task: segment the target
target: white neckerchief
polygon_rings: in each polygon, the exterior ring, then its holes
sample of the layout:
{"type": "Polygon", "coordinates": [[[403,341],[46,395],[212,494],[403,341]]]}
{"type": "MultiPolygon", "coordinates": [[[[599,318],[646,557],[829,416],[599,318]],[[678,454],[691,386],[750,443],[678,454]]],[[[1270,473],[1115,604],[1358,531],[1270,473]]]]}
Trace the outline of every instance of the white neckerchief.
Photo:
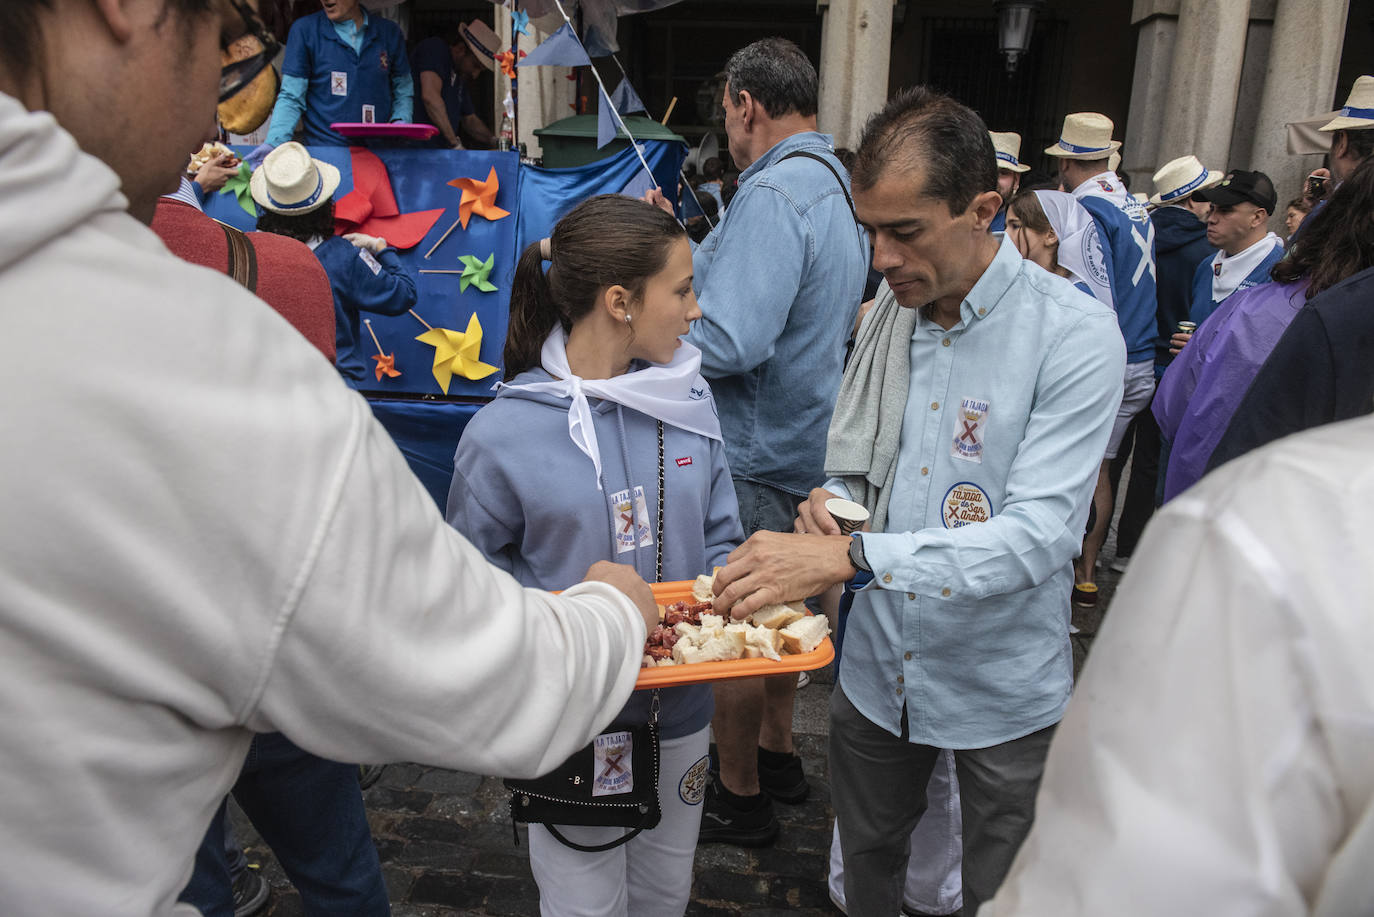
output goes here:
{"type": "Polygon", "coordinates": [[[1212,301],[1221,302],[1235,292],[1242,283],[1276,247],[1282,247],[1283,243],[1274,233],[1269,232],[1260,240],[1233,256],[1227,256],[1223,250],[1216,254],[1212,267],[1212,301]]]}
{"type": "Polygon", "coordinates": [[[602,489],[600,452],[588,396],[609,400],[648,415],[667,424],[718,441],[722,439],[719,421],[708,386],[700,374],[701,352],[683,340],[668,364],[654,364],[608,379],[584,380],[571,372],[566,355],[567,334],[559,325],[546,339],[541,350],[541,366],[554,378],[550,381],[515,384],[498,383],[497,388],[548,393],[571,399],[568,417],[569,435],[575,445],[593,461],[598,489],[602,489]]]}
{"type": "Polygon", "coordinates": [[[1097,227],[1091,216],[1073,195],[1064,192],[1036,190],[1034,194],[1059,240],[1057,259],[1059,264],[1070,271],[1074,280],[1083,282],[1092,290],[1095,298],[1109,306],[1113,306],[1113,298],[1097,227]]]}

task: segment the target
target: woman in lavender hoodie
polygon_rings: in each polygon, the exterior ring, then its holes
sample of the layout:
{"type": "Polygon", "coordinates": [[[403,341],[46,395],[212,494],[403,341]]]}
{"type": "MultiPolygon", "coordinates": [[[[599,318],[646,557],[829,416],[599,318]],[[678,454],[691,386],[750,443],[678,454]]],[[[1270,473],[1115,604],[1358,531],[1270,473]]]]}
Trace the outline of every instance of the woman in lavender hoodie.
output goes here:
{"type": "MultiPolygon", "coordinates": [[[[512,288],[510,325],[504,354],[505,380],[494,401],[475,415],[459,443],[446,517],[490,559],[528,586],[559,589],[571,584],[597,559],[631,564],[650,582],[691,579],[721,563],[743,537],[710,389],[699,374],[700,353],[681,338],[700,314],[692,288],[692,257],[685,232],[671,216],[648,204],[621,196],[602,196],[584,202],[559,221],[550,238],[527,247],[518,264],[512,288]]],[[[708,727],[713,707],[709,685],[662,689],[658,716],[662,748],[658,793],[664,816],[658,826],[611,850],[591,853],[567,848],[540,824],[529,826],[530,857],[544,915],[682,915],[688,902],[707,771],[708,727]]],[[[596,846],[617,839],[627,828],[558,826],[560,833],[579,845],[596,846]]],[[[607,731],[647,723],[652,697],[637,691],[607,731]]]]}

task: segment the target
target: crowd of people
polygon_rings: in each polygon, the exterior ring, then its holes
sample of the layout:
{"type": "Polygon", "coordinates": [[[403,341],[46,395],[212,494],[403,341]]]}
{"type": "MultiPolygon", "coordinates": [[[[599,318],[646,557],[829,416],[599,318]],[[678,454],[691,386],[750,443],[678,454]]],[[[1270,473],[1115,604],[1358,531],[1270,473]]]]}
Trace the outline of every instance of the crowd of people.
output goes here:
{"type": "Polygon", "coordinates": [[[359,765],[404,760],[528,780],[649,733],[658,801],[649,823],[530,821],[530,863],[544,915],[678,915],[687,911],[698,844],[774,845],[780,805],[805,805],[812,790],[792,737],[796,674],[635,691],[646,636],[661,623],[649,584],[715,573],[713,611],[726,621],[799,599],[831,618],[838,659],[829,712],[832,898],[848,914],[1152,914],[1188,907],[1273,914],[1365,914],[1374,891],[1363,867],[1374,853],[1374,686],[1366,589],[1374,375],[1368,295],[1374,275],[1374,77],[1361,76],[1332,122],[1329,161],[1285,208],[1264,171],[1210,169],[1189,153],[1154,172],[1154,195],[1130,194],[1109,117],[1070,112],[1047,155],[1058,175],[1035,176],[1013,131],[995,131],[962,102],[924,86],[899,91],[869,121],[852,153],[819,130],[817,70],[793,42],[769,37],[735,51],[723,71],[724,155],[705,159],[683,219],[662,191],[588,198],[521,253],[512,284],[503,380],[460,439],[446,508],[435,507],[361,397],[363,313],[399,315],[414,305],[417,285],[383,238],[333,232],[338,172],[306,147],[343,142],[331,122],[429,120],[442,147],[493,144],[465,84],[494,64],[495,34],[473,22],[407,49],[399,28],[351,0],[329,0],[291,26],[264,142],[247,157],[261,221],[246,234],[209,219],[200,206],[240,165],[230,152],[188,163],[215,108],[263,68],[219,54],[246,36],[277,50],[252,0],[8,1],[0,7],[0,221],[14,242],[0,257],[0,297],[13,339],[0,494],[0,718],[14,738],[0,754],[0,899],[7,914],[246,915],[267,900],[225,818],[232,795],[272,848],[311,914],[387,915],[391,906],[361,792],[359,765]],[[1127,467],[1113,567],[1127,572],[1078,688],[1073,685],[1071,606],[1089,606],[1127,467]],[[119,359],[73,364],[58,329],[79,328],[119,359]],[[837,497],[863,505],[869,522],[846,535],[825,505],[837,497]]]}

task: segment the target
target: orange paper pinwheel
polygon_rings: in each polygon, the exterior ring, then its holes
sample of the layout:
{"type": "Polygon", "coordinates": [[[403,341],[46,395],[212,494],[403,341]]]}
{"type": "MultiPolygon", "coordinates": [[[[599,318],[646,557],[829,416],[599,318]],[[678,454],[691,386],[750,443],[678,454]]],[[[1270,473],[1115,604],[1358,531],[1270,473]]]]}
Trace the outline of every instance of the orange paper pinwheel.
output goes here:
{"type": "MultiPolygon", "coordinates": [[[[496,54],[494,58],[500,65],[503,73],[509,79],[516,79],[515,67],[516,57],[509,49],[496,54]]],[[[527,52],[521,50],[518,57],[523,58],[527,56],[527,52]]]]}
{"type": "Polygon", "coordinates": [[[388,378],[397,377],[401,375],[400,371],[395,369],[394,365],[395,359],[394,352],[390,354],[383,353],[380,343],[371,325],[370,319],[365,319],[364,323],[378,350],[377,354],[370,357],[378,362],[375,369],[377,381],[381,381],[384,373],[388,378]]]}
{"type": "Polygon", "coordinates": [[[498,207],[495,203],[499,188],[499,182],[496,170],[493,166],[486,180],[471,178],[460,178],[447,182],[450,186],[461,188],[463,192],[459,208],[459,221],[465,230],[468,226],[470,218],[474,213],[494,222],[509,215],[509,211],[498,207]]]}
{"type": "Polygon", "coordinates": [[[394,368],[395,357],[394,353],[390,354],[379,354],[372,355],[371,358],[378,362],[375,368],[377,381],[380,381],[384,374],[389,378],[397,377],[402,374],[394,368]]]}

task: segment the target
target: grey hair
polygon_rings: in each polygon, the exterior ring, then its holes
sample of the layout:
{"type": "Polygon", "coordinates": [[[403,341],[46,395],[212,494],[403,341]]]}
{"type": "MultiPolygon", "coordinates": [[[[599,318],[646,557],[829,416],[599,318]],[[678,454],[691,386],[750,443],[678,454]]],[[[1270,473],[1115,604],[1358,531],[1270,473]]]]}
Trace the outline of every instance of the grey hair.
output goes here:
{"type": "Polygon", "coordinates": [[[816,115],[818,108],[818,78],[816,68],[795,43],[780,37],[770,37],[755,42],[735,52],[726,64],[727,89],[734,105],[740,104],[741,93],[746,91],[760,104],[771,118],[779,118],[791,113],[807,117],[816,115]]]}

